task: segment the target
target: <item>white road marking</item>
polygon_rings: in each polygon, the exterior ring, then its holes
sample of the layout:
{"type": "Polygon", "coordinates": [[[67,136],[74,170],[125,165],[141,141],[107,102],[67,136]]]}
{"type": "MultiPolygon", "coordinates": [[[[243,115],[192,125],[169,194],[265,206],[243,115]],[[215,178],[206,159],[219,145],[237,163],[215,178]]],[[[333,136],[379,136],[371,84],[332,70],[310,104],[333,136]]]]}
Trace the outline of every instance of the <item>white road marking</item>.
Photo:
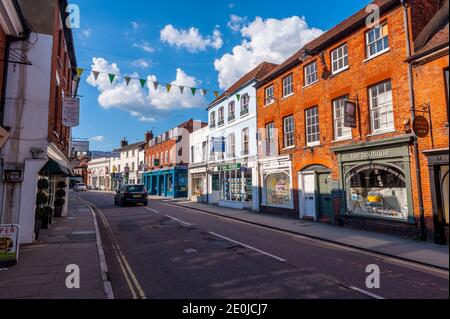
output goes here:
{"type": "Polygon", "coordinates": [[[189,223],[173,217],[168,215],[166,215],[166,217],[178,222],[188,226],[192,226],[193,225],[189,223]]]}
{"type": "Polygon", "coordinates": [[[348,287],[351,289],[358,292],[363,294],[367,296],[376,299],[382,300],[386,299],[380,296],[369,292],[359,288],[355,287],[351,286],[353,287],[348,287]]]}
{"type": "Polygon", "coordinates": [[[256,248],[242,243],[231,239],[227,237],[223,236],[213,232],[210,232],[211,235],[221,238],[234,243],[242,246],[255,251],[261,254],[268,256],[277,260],[281,262],[286,262],[287,260],[276,256],[272,254],[266,252],[256,248]]]}
{"type": "Polygon", "coordinates": [[[146,207],[144,208],[156,214],[159,214],[159,211],[146,207]]]}

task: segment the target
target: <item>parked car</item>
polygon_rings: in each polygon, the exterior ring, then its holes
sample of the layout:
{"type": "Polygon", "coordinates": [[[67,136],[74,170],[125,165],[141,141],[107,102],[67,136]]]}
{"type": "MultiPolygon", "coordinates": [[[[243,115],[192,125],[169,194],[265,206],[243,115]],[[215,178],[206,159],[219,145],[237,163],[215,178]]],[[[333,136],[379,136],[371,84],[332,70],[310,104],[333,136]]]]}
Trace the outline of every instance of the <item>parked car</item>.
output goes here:
{"type": "Polygon", "coordinates": [[[74,186],[74,191],[77,192],[87,192],[88,190],[85,184],[83,183],[79,183],[74,186]]]}
{"type": "Polygon", "coordinates": [[[116,194],[114,199],[115,205],[124,206],[128,204],[142,204],[147,207],[148,203],[148,194],[146,189],[144,185],[122,185],[117,189],[116,194]]]}

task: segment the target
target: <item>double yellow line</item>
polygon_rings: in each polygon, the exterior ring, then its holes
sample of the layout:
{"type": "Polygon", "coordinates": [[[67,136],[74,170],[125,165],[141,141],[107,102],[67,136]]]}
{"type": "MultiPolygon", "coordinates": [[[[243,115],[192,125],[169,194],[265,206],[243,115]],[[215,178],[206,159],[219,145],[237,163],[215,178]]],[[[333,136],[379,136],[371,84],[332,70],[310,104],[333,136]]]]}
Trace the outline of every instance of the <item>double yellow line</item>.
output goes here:
{"type": "Polygon", "coordinates": [[[104,213],[100,209],[90,202],[86,200],[80,198],[81,201],[85,202],[86,205],[90,206],[101,220],[106,230],[107,234],[120,267],[126,282],[133,297],[133,299],[147,299],[144,292],[137,279],[135,274],[131,268],[128,262],[116,240],[109,224],[104,213]]]}

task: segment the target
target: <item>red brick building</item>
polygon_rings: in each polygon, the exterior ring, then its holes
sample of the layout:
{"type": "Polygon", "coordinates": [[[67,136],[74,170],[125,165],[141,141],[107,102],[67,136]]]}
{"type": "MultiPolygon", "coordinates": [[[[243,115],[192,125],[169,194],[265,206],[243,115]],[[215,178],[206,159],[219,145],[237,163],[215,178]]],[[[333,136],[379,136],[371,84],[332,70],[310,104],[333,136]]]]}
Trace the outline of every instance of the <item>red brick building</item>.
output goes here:
{"type": "MultiPolygon", "coordinates": [[[[429,237],[433,232],[432,210],[426,210],[422,220],[417,193],[418,181],[416,176],[414,135],[411,126],[413,105],[410,98],[408,67],[408,44],[412,45],[426,25],[442,6],[442,1],[428,0],[409,0],[405,8],[400,1],[388,0],[373,1],[380,11],[380,19],[376,25],[368,25],[366,7],[305,46],[257,84],[259,129],[266,128],[266,135],[273,139],[278,137],[278,154],[260,154],[260,175],[281,174],[288,176],[290,192],[281,205],[268,202],[262,204],[262,210],[277,213],[287,213],[291,216],[410,236],[420,235],[426,224],[429,237]]],[[[263,177],[261,190],[268,194],[277,191],[277,185],[266,185],[263,177]]],[[[283,182],[282,188],[286,190],[286,178],[280,178],[283,182]]]]}
{"type": "Polygon", "coordinates": [[[145,162],[148,171],[144,175],[143,180],[150,195],[154,195],[168,197],[187,197],[188,191],[188,177],[187,173],[189,162],[189,135],[196,130],[206,126],[208,124],[191,119],[156,137],[154,137],[152,132],[146,133],[145,162]]]}

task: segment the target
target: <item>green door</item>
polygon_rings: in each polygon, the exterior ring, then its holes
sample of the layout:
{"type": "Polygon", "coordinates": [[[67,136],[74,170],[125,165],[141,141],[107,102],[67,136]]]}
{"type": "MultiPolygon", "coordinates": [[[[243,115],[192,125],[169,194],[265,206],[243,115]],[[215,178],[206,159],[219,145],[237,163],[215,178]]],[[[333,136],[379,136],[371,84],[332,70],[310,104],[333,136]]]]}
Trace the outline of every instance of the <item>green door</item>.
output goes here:
{"type": "Polygon", "coordinates": [[[332,221],[333,219],[333,211],[332,190],[332,186],[331,177],[329,173],[318,173],[319,187],[319,196],[318,200],[319,212],[319,219],[327,220],[332,221]]]}

